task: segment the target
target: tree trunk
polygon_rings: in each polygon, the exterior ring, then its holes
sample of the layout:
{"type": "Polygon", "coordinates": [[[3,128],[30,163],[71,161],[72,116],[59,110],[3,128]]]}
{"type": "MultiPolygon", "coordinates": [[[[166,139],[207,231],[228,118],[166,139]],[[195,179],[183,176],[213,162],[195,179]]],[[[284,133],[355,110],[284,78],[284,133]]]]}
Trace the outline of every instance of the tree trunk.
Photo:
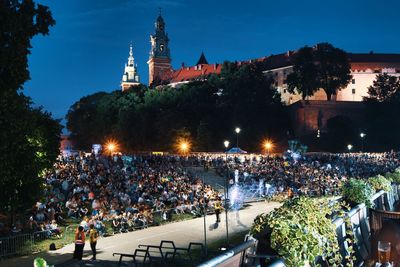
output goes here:
{"type": "Polygon", "coordinates": [[[327,101],[331,101],[332,97],[332,94],[327,92],[326,93],[327,97],[327,101]]]}

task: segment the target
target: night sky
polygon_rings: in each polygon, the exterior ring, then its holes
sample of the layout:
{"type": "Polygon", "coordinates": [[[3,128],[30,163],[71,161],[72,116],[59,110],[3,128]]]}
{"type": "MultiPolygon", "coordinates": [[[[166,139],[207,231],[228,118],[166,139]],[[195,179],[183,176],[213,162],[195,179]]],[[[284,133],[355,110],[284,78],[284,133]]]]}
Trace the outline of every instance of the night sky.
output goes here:
{"type": "Polygon", "coordinates": [[[180,68],[182,61],[187,65],[194,65],[203,50],[209,63],[219,63],[225,60],[243,60],[276,54],[321,42],[328,42],[349,52],[369,52],[400,53],[399,15],[400,0],[367,0],[361,1],[323,0],[313,1],[301,0],[291,1],[287,0],[273,1],[200,0],[66,0],[62,1],[46,0],[36,0],[40,3],[49,6],[57,23],[51,30],[48,37],[34,37],[32,53],[28,61],[32,79],[25,84],[25,93],[32,97],[35,103],[52,112],[55,118],[63,118],[72,104],[80,98],[98,91],[111,91],[119,88],[119,84],[128,55],[129,43],[133,41],[135,62],[138,66],[141,82],[148,84],[148,69],[147,62],[150,49],[149,35],[153,33],[155,20],[161,7],[170,41],[171,58],[174,68],[180,68]]]}

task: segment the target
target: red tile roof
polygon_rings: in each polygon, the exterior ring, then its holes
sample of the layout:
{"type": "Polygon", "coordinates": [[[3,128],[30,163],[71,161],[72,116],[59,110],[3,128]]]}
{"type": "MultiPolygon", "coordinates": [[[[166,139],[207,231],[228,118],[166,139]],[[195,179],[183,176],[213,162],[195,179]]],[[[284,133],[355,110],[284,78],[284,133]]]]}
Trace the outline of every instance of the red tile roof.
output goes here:
{"type": "Polygon", "coordinates": [[[172,72],[173,73],[166,74],[164,79],[163,80],[167,79],[170,83],[180,82],[194,80],[204,79],[211,75],[212,74],[220,74],[222,65],[220,64],[201,64],[196,66],[188,67],[184,67],[184,66],[179,69],[172,72]]]}

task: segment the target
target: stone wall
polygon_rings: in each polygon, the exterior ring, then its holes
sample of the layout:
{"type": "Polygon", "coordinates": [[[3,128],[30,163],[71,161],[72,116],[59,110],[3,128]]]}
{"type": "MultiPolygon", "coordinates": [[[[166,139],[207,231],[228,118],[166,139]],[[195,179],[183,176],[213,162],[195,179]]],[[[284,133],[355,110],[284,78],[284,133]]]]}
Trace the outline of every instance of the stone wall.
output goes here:
{"type": "Polygon", "coordinates": [[[347,116],[355,123],[355,127],[362,127],[365,121],[364,114],[364,105],[362,102],[344,101],[335,101],[303,100],[295,103],[290,106],[289,109],[291,120],[291,125],[296,138],[312,134],[316,135],[318,130],[322,132],[326,131],[327,123],[328,120],[336,116],[347,116]]]}

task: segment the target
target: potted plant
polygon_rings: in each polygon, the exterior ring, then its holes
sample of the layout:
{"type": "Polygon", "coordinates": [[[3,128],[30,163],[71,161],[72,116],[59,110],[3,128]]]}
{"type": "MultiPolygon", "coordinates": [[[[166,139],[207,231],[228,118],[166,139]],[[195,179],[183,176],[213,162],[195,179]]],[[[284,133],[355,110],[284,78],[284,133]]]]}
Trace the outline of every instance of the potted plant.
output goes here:
{"type": "Polygon", "coordinates": [[[346,202],[350,204],[350,206],[354,206],[358,204],[363,203],[368,207],[372,207],[372,204],[371,199],[373,195],[375,192],[372,186],[368,183],[362,180],[352,178],[346,182],[342,187],[342,194],[346,202]]]}
{"type": "Polygon", "coordinates": [[[335,226],[332,222],[330,215],[338,209],[338,205],[330,205],[327,199],[316,199],[305,197],[300,197],[285,202],[282,206],[267,214],[262,214],[256,217],[251,228],[251,233],[256,236],[266,232],[270,235],[268,237],[271,248],[276,251],[278,255],[284,259],[287,266],[308,266],[313,264],[318,256],[323,256],[331,265],[341,263],[341,258],[337,241],[335,226]]]}
{"type": "Polygon", "coordinates": [[[390,191],[391,189],[391,183],[388,179],[381,175],[376,175],[378,176],[370,177],[368,180],[369,184],[377,191],[382,190],[386,191],[390,191]]]}

